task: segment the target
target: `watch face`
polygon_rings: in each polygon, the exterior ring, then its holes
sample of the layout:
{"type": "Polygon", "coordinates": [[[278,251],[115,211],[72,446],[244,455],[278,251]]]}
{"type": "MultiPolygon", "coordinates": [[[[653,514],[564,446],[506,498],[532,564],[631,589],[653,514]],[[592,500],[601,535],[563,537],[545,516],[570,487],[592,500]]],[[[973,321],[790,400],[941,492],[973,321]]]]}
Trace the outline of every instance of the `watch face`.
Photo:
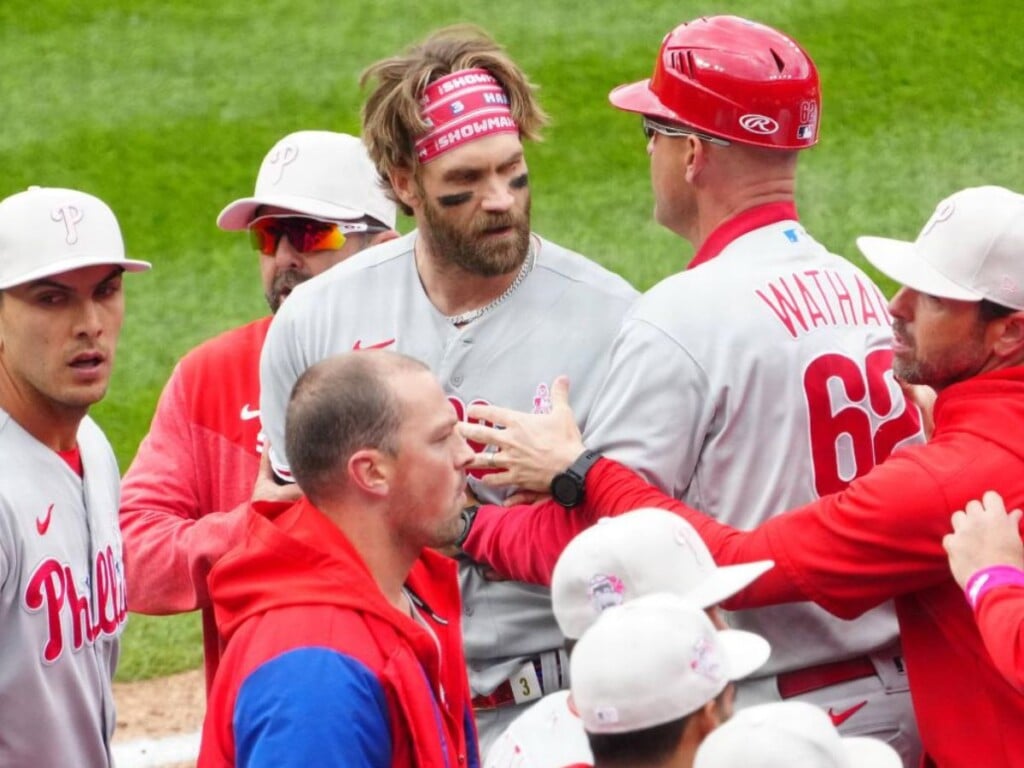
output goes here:
{"type": "Polygon", "coordinates": [[[558,475],[553,479],[551,488],[554,499],[560,504],[567,507],[575,506],[578,503],[580,494],[580,485],[575,479],[568,475],[563,473],[558,475]]]}

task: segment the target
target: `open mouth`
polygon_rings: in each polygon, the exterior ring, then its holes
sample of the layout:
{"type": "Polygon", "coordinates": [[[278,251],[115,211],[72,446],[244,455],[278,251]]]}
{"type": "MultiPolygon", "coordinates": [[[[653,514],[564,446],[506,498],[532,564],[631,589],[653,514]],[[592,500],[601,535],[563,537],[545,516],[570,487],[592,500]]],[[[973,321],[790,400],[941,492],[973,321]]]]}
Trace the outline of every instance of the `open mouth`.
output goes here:
{"type": "Polygon", "coordinates": [[[70,362],[70,366],[76,370],[87,371],[95,370],[102,366],[105,361],[105,356],[99,352],[87,352],[75,356],[70,362]]]}

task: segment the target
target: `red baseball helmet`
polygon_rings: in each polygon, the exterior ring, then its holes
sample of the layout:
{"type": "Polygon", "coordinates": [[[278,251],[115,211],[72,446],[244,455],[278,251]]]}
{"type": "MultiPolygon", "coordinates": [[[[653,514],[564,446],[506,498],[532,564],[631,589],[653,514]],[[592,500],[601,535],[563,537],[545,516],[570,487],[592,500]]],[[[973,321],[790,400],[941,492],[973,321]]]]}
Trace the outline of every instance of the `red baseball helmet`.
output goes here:
{"type": "Polygon", "coordinates": [[[675,122],[739,143],[778,149],[801,149],[817,144],[821,101],[818,71],[810,57],[794,40],[767,26],[734,16],[712,16],[682,24],[670,32],[663,40],[652,78],[616,88],[608,95],[612,104],[621,109],[675,122]]]}

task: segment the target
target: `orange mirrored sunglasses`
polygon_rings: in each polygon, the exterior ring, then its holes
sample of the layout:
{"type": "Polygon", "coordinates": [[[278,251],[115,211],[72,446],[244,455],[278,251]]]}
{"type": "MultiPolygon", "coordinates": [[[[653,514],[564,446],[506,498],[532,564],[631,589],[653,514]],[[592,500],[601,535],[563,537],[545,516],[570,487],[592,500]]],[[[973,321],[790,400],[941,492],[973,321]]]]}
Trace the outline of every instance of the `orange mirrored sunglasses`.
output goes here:
{"type": "Polygon", "coordinates": [[[261,253],[268,256],[274,254],[281,238],[286,237],[296,252],[303,253],[341,249],[345,242],[347,234],[370,231],[370,226],[365,222],[339,222],[319,219],[305,216],[287,215],[269,215],[254,219],[249,225],[250,238],[254,247],[261,253]]]}

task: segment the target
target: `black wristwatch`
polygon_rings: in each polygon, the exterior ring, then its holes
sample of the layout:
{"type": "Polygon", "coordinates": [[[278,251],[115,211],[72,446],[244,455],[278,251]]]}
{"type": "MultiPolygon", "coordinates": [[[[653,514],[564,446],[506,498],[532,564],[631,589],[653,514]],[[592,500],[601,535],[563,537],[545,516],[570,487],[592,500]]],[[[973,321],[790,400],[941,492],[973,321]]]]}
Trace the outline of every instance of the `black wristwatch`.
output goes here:
{"type": "Polygon", "coordinates": [[[583,501],[585,480],[587,473],[591,467],[602,455],[596,451],[585,450],[573,463],[569,468],[553,477],[550,487],[551,494],[555,501],[567,509],[577,506],[583,501]]]}
{"type": "Polygon", "coordinates": [[[464,508],[460,513],[463,524],[463,528],[455,542],[455,546],[461,550],[464,543],[468,536],[476,516],[479,509],[479,505],[471,505],[464,508]]]}

